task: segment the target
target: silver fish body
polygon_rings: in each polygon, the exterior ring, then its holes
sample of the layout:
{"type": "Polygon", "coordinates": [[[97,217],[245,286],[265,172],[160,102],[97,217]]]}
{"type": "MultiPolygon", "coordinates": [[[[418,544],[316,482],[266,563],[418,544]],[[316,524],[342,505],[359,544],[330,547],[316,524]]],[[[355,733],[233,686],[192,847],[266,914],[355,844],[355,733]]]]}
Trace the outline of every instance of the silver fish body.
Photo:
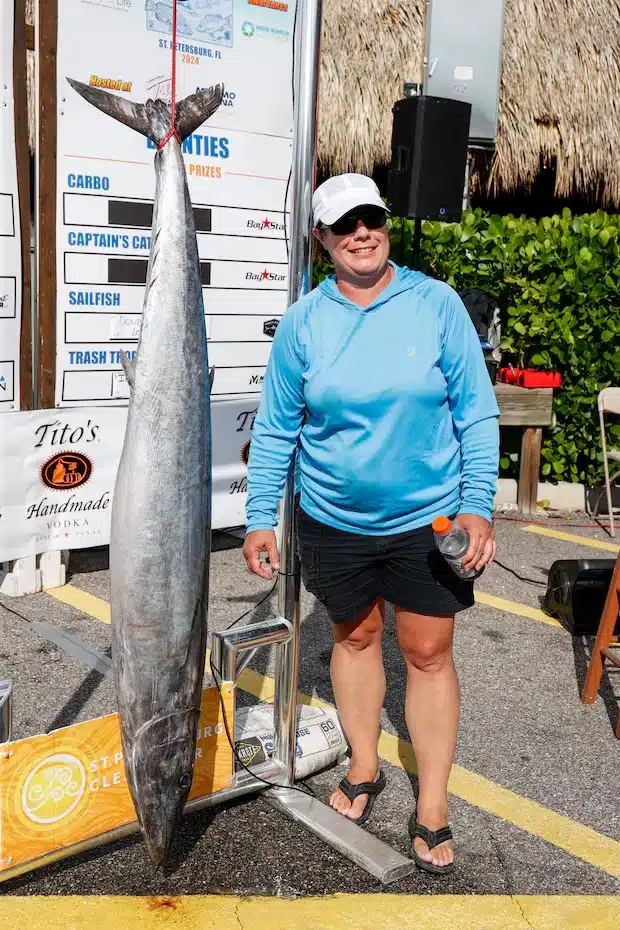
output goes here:
{"type": "MultiPolygon", "coordinates": [[[[135,362],[123,361],[131,389],[125,437],[113,498],[110,547],[112,652],[126,776],[151,860],[158,866],[165,858],[192,784],[206,647],[211,525],[211,463],[210,388],[203,298],[195,225],[179,141],[173,136],[155,156],[156,182],[151,246],[139,345],[135,362]]],[[[91,98],[93,89],[70,83],[92,103],[135,128],[145,114],[137,104],[133,115],[118,116],[118,99],[91,98]]],[[[147,102],[149,136],[159,143],[165,134],[170,115],[162,101],[147,102]]],[[[178,104],[185,135],[194,129],[201,113],[184,107],[178,104]]],[[[206,109],[213,113],[221,99],[221,88],[216,88],[206,109]]]]}

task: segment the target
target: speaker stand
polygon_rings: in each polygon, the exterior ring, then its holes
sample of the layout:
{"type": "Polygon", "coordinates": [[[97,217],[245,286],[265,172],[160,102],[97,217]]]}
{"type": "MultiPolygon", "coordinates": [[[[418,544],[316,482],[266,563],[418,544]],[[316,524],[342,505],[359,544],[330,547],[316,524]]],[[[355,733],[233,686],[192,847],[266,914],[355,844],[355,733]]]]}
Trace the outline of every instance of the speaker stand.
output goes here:
{"type": "Polygon", "coordinates": [[[414,220],[414,228],[412,254],[412,267],[415,271],[420,269],[421,253],[421,232],[422,221],[419,217],[414,220]]]}

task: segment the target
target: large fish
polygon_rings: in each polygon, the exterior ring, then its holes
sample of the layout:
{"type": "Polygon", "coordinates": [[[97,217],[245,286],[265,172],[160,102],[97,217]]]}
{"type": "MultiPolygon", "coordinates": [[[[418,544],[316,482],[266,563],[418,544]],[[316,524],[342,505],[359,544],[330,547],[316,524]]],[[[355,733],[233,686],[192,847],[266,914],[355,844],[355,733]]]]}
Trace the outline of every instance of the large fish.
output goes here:
{"type": "MultiPolygon", "coordinates": [[[[195,225],[179,140],[173,135],[155,155],[156,182],[152,234],[140,339],[135,362],[123,355],[123,365],[130,388],[126,433],[113,498],[110,552],[113,663],[126,776],[151,860],[157,866],[164,860],[192,783],[206,646],[211,518],[210,384],[201,279],[195,225]]],[[[72,88],[99,109],[161,145],[170,129],[170,109],[162,99],[138,104],[69,79],[72,88]]],[[[214,113],[222,100],[222,85],[190,95],[176,107],[176,128],[181,141],[214,113]]]]}

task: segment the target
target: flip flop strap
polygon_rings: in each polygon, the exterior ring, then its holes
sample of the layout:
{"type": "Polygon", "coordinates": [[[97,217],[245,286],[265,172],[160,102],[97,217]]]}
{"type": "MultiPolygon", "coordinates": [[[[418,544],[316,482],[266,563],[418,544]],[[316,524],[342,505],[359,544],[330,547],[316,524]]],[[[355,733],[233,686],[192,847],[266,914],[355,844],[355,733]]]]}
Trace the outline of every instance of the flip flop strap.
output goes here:
{"type": "Polygon", "coordinates": [[[453,839],[453,835],[451,830],[448,826],[440,828],[436,831],[432,831],[420,824],[416,823],[410,831],[412,839],[419,837],[425,842],[430,850],[443,843],[453,839]]]}
{"type": "Polygon", "coordinates": [[[376,796],[382,791],[385,785],[385,777],[381,771],[378,779],[373,782],[365,782],[357,784],[351,784],[345,776],[339,784],[340,789],[350,801],[354,801],[359,796],[365,794],[376,796]]]}

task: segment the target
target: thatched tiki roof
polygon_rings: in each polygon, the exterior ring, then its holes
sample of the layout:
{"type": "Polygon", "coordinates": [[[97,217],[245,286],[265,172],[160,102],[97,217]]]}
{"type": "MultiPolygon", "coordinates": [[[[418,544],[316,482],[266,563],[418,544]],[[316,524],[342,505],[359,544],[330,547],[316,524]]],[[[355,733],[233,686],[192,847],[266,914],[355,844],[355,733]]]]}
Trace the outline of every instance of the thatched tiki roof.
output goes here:
{"type": "MultiPolygon", "coordinates": [[[[541,158],[556,165],[556,196],[596,192],[601,203],[620,205],[620,5],[616,0],[505,0],[505,29],[497,146],[490,180],[498,190],[528,186],[539,171],[541,158]]],[[[334,0],[324,0],[325,17],[321,69],[319,155],[322,167],[330,172],[354,169],[370,173],[374,165],[389,163],[393,102],[402,96],[403,82],[420,80],[423,57],[425,0],[358,0],[355,4],[334,0]]]]}
{"type": "MultiPolygon", "coordinates": [[[[496,191],[528,187],[540,169],[541,158],[556,167],[556,195],[595,194],[602,205],[620,206],[620,3],[615,0],[505,0],[505,35],[497,144],[490,181],[496,191]]],[[[319,140],[320,168],[331,173],[350,169],[370,173],[376,165],[389,163],[393,102],[401,97],[404,81],[420,81],[422,73],[426,0],[324,0],[324,21],[321,54],[319,140]]],[[[31,142],[35,135],[31,118],[31,142]]]]}

